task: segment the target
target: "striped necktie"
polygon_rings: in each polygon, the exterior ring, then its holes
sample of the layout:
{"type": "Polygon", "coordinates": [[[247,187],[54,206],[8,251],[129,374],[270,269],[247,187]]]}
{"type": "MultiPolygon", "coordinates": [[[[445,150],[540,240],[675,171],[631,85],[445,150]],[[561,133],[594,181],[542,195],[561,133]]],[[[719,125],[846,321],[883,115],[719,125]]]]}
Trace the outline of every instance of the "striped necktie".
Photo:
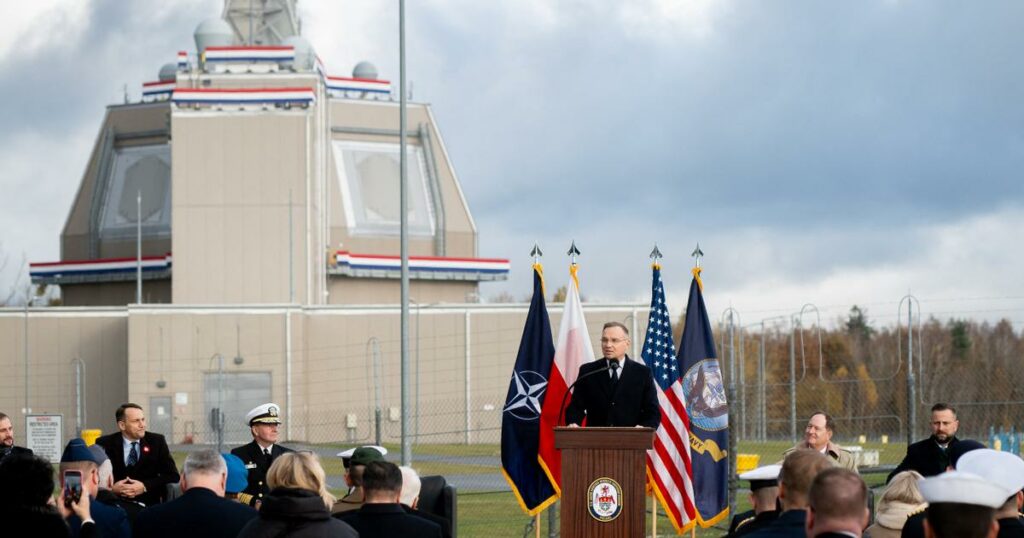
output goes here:
{"type": "Polygon", "coordinates": [[[132,467],[138,463],[138,453],[137,448],[138,442],[132,442],[130,451],[128,456],[127,465],[128,467],[132,467]]]}

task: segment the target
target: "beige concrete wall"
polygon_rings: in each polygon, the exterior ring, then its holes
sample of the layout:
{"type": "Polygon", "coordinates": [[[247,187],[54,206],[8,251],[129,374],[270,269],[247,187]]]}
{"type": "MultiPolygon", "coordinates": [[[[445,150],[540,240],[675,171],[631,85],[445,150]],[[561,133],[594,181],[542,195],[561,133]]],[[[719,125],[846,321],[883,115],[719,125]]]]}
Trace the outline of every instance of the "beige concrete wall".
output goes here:
{"type": "MultiPolygon", "coordinates": [[[[378,307],[286,309],[274,307],[239,309],[222,308],[154,307],[131,310],[129,397],[142,403],[154,395],[187,394],[188,405],[175,407],[173,440],[180,442],[188,432],[196,431],[195,442],[212,442],[214,436],[204,412],[203,375],[217,370],[216,352],[233,358],[238,338],[243,365],[225,361],[226,372],[271,372],[273,400],[284,407],[287,436],[294,441],[321,443],[351,443],[373,441],[375,404],[378,394],[383,415],[382,439],[394,443],[400,438],[400,355],[399,310],[394,307],[378,307]],[[287,381],[287,334],[284,312],[291,312],[291,398],[287,381]],[[163,377],[168,384],[159,390],[155,382],[163,377]],[[163,335],[163,367],[160,357],[161,330],[163,335]]],[[[434,305],[411,311],[410,328],[411,433],[422,443],[495,442],[499,439],[501,413],[527,310],[525,305],[498,306],[476,305],[467,307],[434,305]]],[[[605,307],[587,306],[588,327],[597,356],[601,324],[615,319],[631,326],[634,309],[646,319],[645,307],[605,307]]],[[[557,332],[560,307],[551,308],[553,332],[557,332]]]]}
{"type": "MultiPolygon", "coordinates": [[[[271,381],[270,399],[283,407],[286,435],[291,441],[348,444],[375,440],[374,417],[377,399],[382,410],[382,441],[397,442],[400,438],[401,378],[399,309],[395,306],[290,308],[278,307],[185,307],[170,305],[109,309],[37,309],[29,313],[29,392],[32,411],[64,413],[66,438],[76,433],[72,359],[78,357],[86,363],[86,427],[114,430],[113,411],[121,402],[132,401],[145,406],[152,425],[155,410],[149,408],[152,397],[165,396],[172,400],[170,442],[213,443],[216,437],[208,421],[204,377],[218,372],[218,354],[224,358],[224,373],[269,373],[271,381]]],[[[410,314],[410,433],[421,443],[495,443],[499,441],[501,413],[527,312],[527,305],[432,305],[410,314]]],[[[24,313],[16,310],[0,310],[0,366],[0,410],[13,416],[20,431],[24,426],[24,313]]],[[[634,311],[639,319],[636,328],[643,334],[646,307],[587,305],[588,330],[597,356],[601,324],[614,319],[632,327],[634,311]]],[[[554,304],[550,309],[553,332],[557,333],[561,307],[554,304]]]]}
{"type": "Polygon", "coordinates": [[[172,157],[173,199],[172,250],[174,254],[173,303],[180,304],[280,303],[289,301],[289,189],[291,193],[293,270],[296,300],[306,302],[307,260],[312,258],[312,245],[307,244],[307,192],[306,183],[310,157],[307,148],[310,137],[310,114],[302,110],[249,113],[237,112],[223,113],[184,110],[174,112],[172,157]]]}
{"type": "Polygon", "coordinates": [[[26,317],[24,311],[2,309],[0,315],[0,365],[0,410],[14,418],[17,444],[24,444],[26,369],[26,328],[27,324],[28,390],[28,403],[33,413],[63,413],[64,441],[76,435],[77,389],[73,359],[80,359],[85,365],[82,388],[84,428],[101,428],[107,432],[116,427],[113,420],[114,409],[128,398],[127,314],[124,309],[31,309],[26,317]]]}
{"type": "MultiPolygon", "coordinates": [[[[330,304],[341,305],[391,304],[400,302],[400,280],[342,277],[331,277],[329,289],[330,293],[329,298],[330,304]]],[[[478,286],[476,282],[410,280],[410,296],[413,301],[424,304],[449,303],[463,303],[476,301],[478,286]]]]}

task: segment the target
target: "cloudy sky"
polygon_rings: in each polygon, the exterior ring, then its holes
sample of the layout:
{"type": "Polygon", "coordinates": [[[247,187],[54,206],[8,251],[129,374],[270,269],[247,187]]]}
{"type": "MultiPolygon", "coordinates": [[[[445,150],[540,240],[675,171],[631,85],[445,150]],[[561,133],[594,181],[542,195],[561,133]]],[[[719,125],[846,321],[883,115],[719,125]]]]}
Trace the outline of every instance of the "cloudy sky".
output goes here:
{"type": "MultiPolygon", "coordinates": [[[[648,253],[656,242],[665,255],[665,278],[673,310],[683,309],[695,243],[704,249],[705,287],[712,317],[732,304],[746,323],[797,311],[806,303],[815,303],[829,320],[860,303],[877,323],[892,323],[901,297],[912,291],[928,314],[1009,320],[1024,328],[1024,254],[1019,236],[1024,227],[1024,106],[1022,3],[873,0],[858,2],[762,2],[651,0],[421,0],[408,2],[408,69],[415,99],[432,103],[478,225],[482,255],[511,258],[514,272],[508,283],[484,285],[484,297],[508,291],[519,298],[529,293],[529,251],[536,240],[544,250],[550,285],[565,284],[568,245],[574,239],[582,252],[583,294],[593,301],[646,301],[650,290],[648,253]]],[[[199,20],[220,14],[220,0],[142,1],[94,0],[0,1],[0,248],[9,260],[0,283],[8,289],[20,262],[58,260],[58,238],[107,104],[139,96],[139,90],[177,50],[194,48],[191,35],[199,20]]],[[[301,0],[304,31],[333,74],[347,74],[358,60],[373,60],[383,77],[398,81],[397,3],[378,0],[301,0]]]]}

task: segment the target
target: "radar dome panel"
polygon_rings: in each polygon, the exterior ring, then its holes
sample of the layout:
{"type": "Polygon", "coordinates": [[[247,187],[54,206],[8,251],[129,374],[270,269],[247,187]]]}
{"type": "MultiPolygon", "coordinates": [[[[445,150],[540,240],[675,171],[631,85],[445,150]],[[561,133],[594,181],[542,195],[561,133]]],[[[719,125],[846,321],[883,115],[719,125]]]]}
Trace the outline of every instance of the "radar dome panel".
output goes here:
{"type": "Polygon", "coordinates": [[[113,165],[110,169],[110,175],[102,215],[100,235],[107,238],[133,236],[136,232],[136,223],[138,210],[137,197],[141,192],[141,220],[146,236],[170,234],[171,193],[170,184],[170,147],[166,144],[124,148],[115,150],[113,165]]]}
{"type": "Polygon", "coordinates": [[[300,24],[296,9],[296,0],[226,0],[222,18],[227,21],[242,44],[261,45],[281,45],[287,37],[300,35],[300,24]]]}
{"type": "MultiPolygon", "coordinates": [[[[353,235],[398,235],[400,231],[399,184],[399,144],[333,141],[335,161],[348,228],[353,235]]],[[[408,162],[408,189],[409,203],[408,222],[410,234],[429,237],[435,234],[434,212],[427,182],[427,169],[422,148],[418,146],[407,146],[408,162]]]]}

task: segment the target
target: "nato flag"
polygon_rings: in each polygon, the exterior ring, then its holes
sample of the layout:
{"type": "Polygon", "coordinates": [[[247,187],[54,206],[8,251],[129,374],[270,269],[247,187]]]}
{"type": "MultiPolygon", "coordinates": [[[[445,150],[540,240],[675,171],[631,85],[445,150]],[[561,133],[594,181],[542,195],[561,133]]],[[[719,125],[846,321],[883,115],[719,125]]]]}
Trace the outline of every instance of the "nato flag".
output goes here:
{"type": "Polygon", "coordinates": [[[503,474],[510,485],[522,509],[533,517],[557,500],[557,494],[538,460],[538,448],[540,432],[540,416],[547,387],[547,376],[551,370],[555,351],[552,340],[550,323],[545,304],[541,265],[535,263],[533,296],[527,318],[502,415],[501,456],[503,474]]]}
{"type": "Polygon", "coordinates": [[[694,268],[686,312],[686,318],[678,358],[683,370],[683,391],[690,420],[690,437],[693,479],[697,522],[703,527],[714,525],[728,516],[728,409],[722,375],[715,349],[711,328],[702,294],[702,285],[699,268],[694,268]]]}

